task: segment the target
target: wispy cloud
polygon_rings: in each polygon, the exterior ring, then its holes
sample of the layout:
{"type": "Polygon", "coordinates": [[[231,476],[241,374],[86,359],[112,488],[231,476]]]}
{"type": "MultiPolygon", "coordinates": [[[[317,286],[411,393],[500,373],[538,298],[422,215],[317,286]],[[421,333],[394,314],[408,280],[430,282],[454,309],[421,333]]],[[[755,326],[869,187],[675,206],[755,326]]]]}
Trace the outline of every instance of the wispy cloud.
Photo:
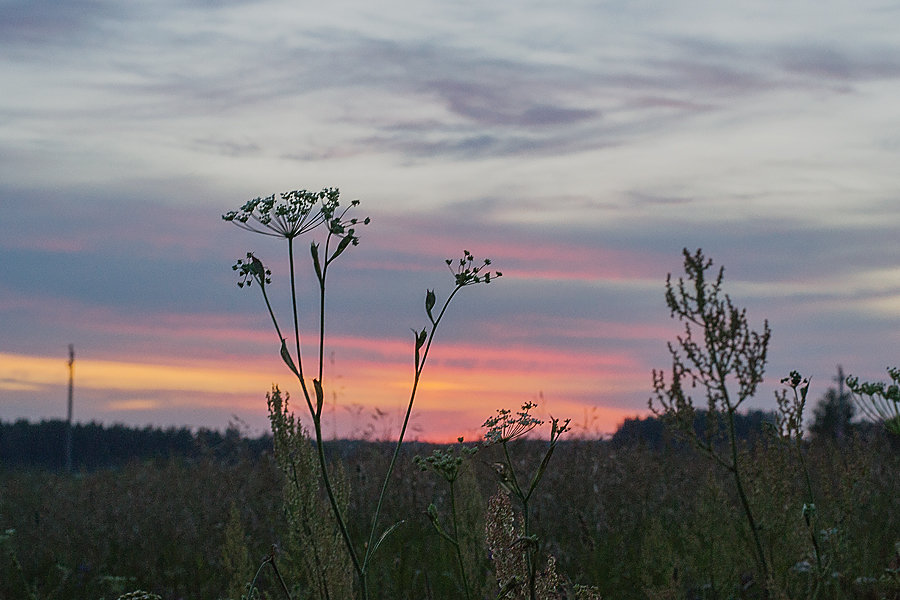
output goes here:
{"type": "MultiPolygon", "coordinates": [[[[151,419],[155,413],[197,422],[235,410],[258,411],[259,395],[218,394],[174,368],[246,372],[255,390],[278,341],[253,289],[237,291],[229,265],[252,249],[272,267],[278,315],[287,312],[285,249],[227,226],[219,216],[250,198],[293,188],[338,185],[374,222],[334,272],[328,334],[348,395],[390,408],[409,372],[408,329],[423,326],[423,292],[453,284],[442,263],[465,248],[493,259],[505,278],[457,299],[423,412],[444,426],[452,415],[443,407],[480,395],[484,402],[511,404],[541,391],[560,408],[608,406],[609,415],[645,407],[650,368],[665,366],[665,342],[675,330],[661,296],[667,274],[679,275],[681,249],[701,247],[726,269],[728,288],[758,324],[769,317],[773,328],[772,379],[795,367],[825,382],[838,362],[877,378],[897,341],[898,255],[891,243],[898,225],[896,101],[900,88],[899,12],[879,3],[764,2],[741,6],[694,1],[662,6],[638,2],[525,4],[515,10],[496,4],[393,1],[386,6],[354,1],[339,8],[261,0],[244,2],[77,3],[11,2],[0,8],[4,93],[0,99],[0,246],[6,267],[0,280],[0,352],[11,358],[52,361],[72,341],[90,360],[114,363],[108,373],[129,373],[124,364],[165,367],[170,386],[134,390],[123,396],[99,384],[93,393],[97,418],[151,419]],[[392,389],[379,401],[370,390],[392,389]]],[[[20,374],[2,374],[0,418],[37,414],[35,393],[61,393],[61,387],[20,374]]],[[[302,285],[301,307],[316,306],[315,285],[302,285]]]]}

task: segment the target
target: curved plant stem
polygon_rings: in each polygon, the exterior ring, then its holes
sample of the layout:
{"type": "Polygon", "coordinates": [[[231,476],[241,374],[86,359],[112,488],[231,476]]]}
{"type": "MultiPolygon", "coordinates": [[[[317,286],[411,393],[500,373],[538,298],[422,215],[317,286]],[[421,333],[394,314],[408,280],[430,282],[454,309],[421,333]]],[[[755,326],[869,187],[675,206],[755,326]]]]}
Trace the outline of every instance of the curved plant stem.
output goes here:
{"type": "Polygon", "coordinates": [[[366,548],[366,553],[363,563],[363,571],[366,570],[374,547],[379,518],[388,486],[399,455],[410,418],[419,382],[437,329],[452,299],[463,286],[457,285],[449,295],[436,319],[428,336],[421,359],[416,368],[409,401],[399,436],[395,446],[389,466],[383,482],[372,520],[372,525],[366,548]]]}
{"type": "Polygon", "coordinates": [[[297,294],[293,242],[293,238],[288,238],[288,246],[290,277],[290,284],[292,304],[295,343],[297,360],[297,376],[306,401],[311,413],[313,412],[313,407],[310,396],[303,373],[301,346],[301,340],[299,328],[299,318],[297,294]]]}

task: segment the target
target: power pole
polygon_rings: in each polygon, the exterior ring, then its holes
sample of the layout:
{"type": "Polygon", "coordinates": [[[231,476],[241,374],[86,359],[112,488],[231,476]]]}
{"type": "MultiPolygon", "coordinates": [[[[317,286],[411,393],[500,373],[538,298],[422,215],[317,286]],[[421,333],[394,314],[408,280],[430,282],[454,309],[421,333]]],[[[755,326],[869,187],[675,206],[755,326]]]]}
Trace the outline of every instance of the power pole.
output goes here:
{"type": "Polygon", "coordinates": [[[66,430],[66,443],[65,464],[67,473],[72,471],[72,439],[73,403],[74,381],[74,345],[69,343],[69,357],[68,366],[69,372],[68,395],[67,427],[66,430]]]}
{"type": "Polygon", "coordinates": [[[842,365],[837,366],[838,375],[832,380],[838,383],[838,392],[839,398],[843,399],[845,394],[844,389],[845,376],[843,370],[842,365]]]}

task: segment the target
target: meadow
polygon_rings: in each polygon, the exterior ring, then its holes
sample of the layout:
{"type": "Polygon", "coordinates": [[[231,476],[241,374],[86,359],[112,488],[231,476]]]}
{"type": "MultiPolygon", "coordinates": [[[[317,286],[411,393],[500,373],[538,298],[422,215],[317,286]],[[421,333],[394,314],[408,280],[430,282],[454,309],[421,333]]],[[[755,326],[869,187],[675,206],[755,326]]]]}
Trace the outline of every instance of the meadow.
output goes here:
{"type": "MultiPolygon", "coordinates": [[[[271,452],[245,448],[226,455],[136,461],[122,466],[74,474],[42,469],[4,470],[0,476],[0,516],[2,560],[0,598],[114,598],[133,589],[147,590],[164,598],[241,598],[259,566],[271,553],[294,598],[315,597],[292,546],[282,493],[286,480],[271,452]]],[[[539,556],[554,555],[559,573],[569,582],[595,586],[603,598],[725,598],[760,597],[745,524],[730,479],[690,447],[672,440],[655,446],[639,441],[573,439],[559,444],[531,505],[533,529],[540,543],[539,556]]],[[[817,526],[828,535],[823,542],[829,575],[820,598],[897,598],[900,590],[897,572],[900,535],[900,445],[885,432],[871,428],[846,440],[812,439],[806,449],[817,500],[817,526]]],[[[434,529],[427,510],[432,503],[443,516],[449,503],[447,482],[415,464],[414,456],[430,456],[437,447],[407,443],[392,477],[390,501],[385,506],[385,521],[404,521],[377,553],[370,593],[377,598],[464,598],[452,545],[434,529]]],[[[775,588],[786,598],[810,598],[816,583],[814,554],[802,514],[804,499],[803,478],[782,446],[760,437],[743,445],[751,497],[771,562],[775,588]]],[[[457,503],[463,516],[461,538],[472,539],[467,567],[474,598],[496,598],[499,587],[485,543],[484,522],[489,498],[499,490],[495,464],[502,459],[494,445],[466,457],[458,482],[457,503]]],[[[348,514],[353,535],[362,535],[393,447],[388,443],[352,441],[329,443],[329,454],[342,465],[349,485],[348,514]]],[[[546,449],[547,441],[520,439],[511,447],[517,468],[534,469],[546,449]]],[[[257,583],[259,598],[284,598],[273,572],[265,568],[257,583]]]]}
{"type": "Polygon", "coordinates": [[[530,400],[516,410],[500,407],[484,424],[484,440],[437,447],[407,441],[405,436],[435,337],[457,296],[502,278],[489,259],[478,260],[468,251],[446,262],[453,280],[448,292],[424,291],[425,325],[411,339],[414,374],[402,424],[393,442],[327,442],[323,433],[324,381],[326,281],[335,261],[356,245],[369,219],[349,216],[359,201],[342,207],[336,187],[316,192],[301,190],[251,200],[222,218],[238,227],[286,241],[292,311],[285,320],[272,309],[272,273],[253,252],[233,264],[240,288],[258,289],[280,345],[279,359],[296,378],[295,400],[276,386],[265,396],[272,433],[270,449],[234,444],[240,451],[168,456],[70,474],[44,469],[3,469],[0,505],[3,598],[196,598],[549,600],[664,599],[899,598],[900,584],[900,369],[889,369],[891,384],[860,382],[851,376],[807,428],[809,381],[795,370],[783,379],[774,413],[757,419],[743,408],[764,378],[770,330],[766,321],[757,329],[724,290],[724,272],[699,250],[684,250],[684,276],[666,278],[664,298],[671,315],[684,329],[668,346],[672,369],[652,372],[651,419],[625,425],[610,441],[575,437],[569,419],[537,420],[530,400]],[[312,262],[319,294],[317,335],[301,335],[295,262],[303,254],[312,262]],[[302,254],[295,242],[311,232],[319,235],[302,254]],[[869,418],[864,425],[850,423],[855,405],[869,418]]]}

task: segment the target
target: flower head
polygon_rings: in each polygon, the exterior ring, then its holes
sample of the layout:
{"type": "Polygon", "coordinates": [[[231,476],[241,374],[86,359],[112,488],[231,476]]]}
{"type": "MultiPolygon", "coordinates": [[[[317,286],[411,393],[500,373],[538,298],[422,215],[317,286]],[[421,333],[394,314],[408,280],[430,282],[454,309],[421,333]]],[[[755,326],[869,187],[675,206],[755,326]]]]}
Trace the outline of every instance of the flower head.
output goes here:
{"type": "Polygon", "coordinates": [[[900,436],[900,368],[889,368],[888,373],[893,383],[887,384],[882,382],[874,383],[865,382],[860,384],[858,377],[848,376],[846,380],[848,387],[853,394],[858,406],[865,415],[874,421],[881,421],[889,432],[900,436]]]}
{"type": "Polygon", "coordinates": [[[445,449],[434,449],[432,455],[423,457],[418,455],[414,457],[414,463],[423,471],[431,471],[437,474],[450,483],[454,482],[458,477],[460,469],[464,463],[466,457],[473,455],[477,451],[477,447],[463,445],[463,439],[461,436],[458,440],[459,444],[445,449]]]}
{"type": "Polygon", "coordinates": [[[484,259],[481,265],[475,266],[475,261],[474,257],[468,250],[464,250],[464,255],[456,263],[456,267],[454,270],[454,262],[451,258],[444,261],[453,274],[455,279],[456,285],[459,287],[481,283],[490,283],[491,279],[502,276],[502,273],[498,271],[494,272],[486,271],[482,272],[485,268],[491,265],[491,259],[484,259]]]}
{"type": "Polygon", "coordinates": [[[267,284],[271,283],[271,271],[264,267],[263,263],[251,252],[248,252],[245,259],[239,259],[231,268],[237,272],[240,278],[237,285],[242,288],[246,285],[249,287],[254,280],[262,287],[267,284]]]}
{"type": "Polygon", "coordinates": [[[318,192],[299,190],[280,193],[277,199],[275,195],[264,198],[256,198],[246,202],[238,211],[230,211],[222,215],[223,220],[231,222],[244,229],[266,235],[291,239],[309,231],[323,223],[332,220],[339,203],[339,190],[335,188],[325,188],[318,192]]]}
{"type": "Polygon", "coordinates": [[[792,370],[788,376],[781,379],[781,383],[793,390],[790,397],[785,389],[775,393],[778,409],[776,416],[776,425],[777,433],[783,438],[801,440],[803,435],[803,416],[810,382],[808,378],[804,378],[798,371],[792,370]]]}
{"type": "Polygon", "coordinates": [[[544,422],[530,415],[530,411],[538,405],[528,400],[515,415],[508,409],[498,409],[497,414],[485,420],[483,427],[487,428],[485,435],[485,444],[504,444],[514,439],[524,435],[544,422]]]}

